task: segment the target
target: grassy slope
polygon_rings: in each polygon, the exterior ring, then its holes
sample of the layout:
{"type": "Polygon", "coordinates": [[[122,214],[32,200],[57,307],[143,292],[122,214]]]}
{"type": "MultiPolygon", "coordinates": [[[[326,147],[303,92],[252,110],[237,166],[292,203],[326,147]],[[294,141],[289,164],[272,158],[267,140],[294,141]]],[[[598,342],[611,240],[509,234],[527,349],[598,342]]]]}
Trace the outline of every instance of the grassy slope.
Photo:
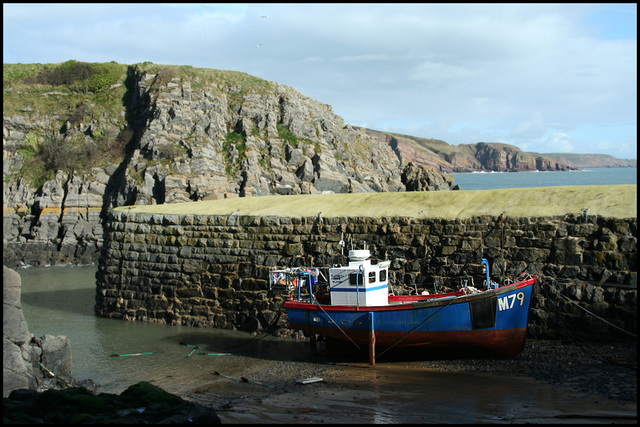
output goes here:
{"type": "Polygon", "coordinates": [[[460,219],[484,215],[496,216],[503,214],[514,217],[541,217],[561,215],[572,213],[581,213],[588,207],[588,214],[619,218],[637,218],[637,185],[609,185],[605,186],[567,186],[464,191],[324,194],[289,196],[271,196],[217,200],[169,204],[120,207],[114,210],[144,213],[211,215],[227,215],[233,212],[237,215],[299,217],[314,217],[321,211],[323,217],[399,217],[460,219]]]}

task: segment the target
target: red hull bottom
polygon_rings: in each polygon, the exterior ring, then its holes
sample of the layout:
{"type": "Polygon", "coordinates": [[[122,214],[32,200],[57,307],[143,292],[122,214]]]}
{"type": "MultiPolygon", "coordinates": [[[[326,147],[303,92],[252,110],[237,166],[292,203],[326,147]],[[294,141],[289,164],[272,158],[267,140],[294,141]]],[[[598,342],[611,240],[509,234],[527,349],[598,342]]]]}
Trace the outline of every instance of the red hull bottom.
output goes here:
{"type": "MultiPolygon", "coordinates": [[[[526,328],[519,328],[515,329],[461,331],[421,332],[415,331],[407,336],[406,332],[375,331],[375,347],[381,349],[392,347],[398,349],[410,350],[410,352],[419,351],[422,357],[447,357],[464,358],[487,357],[511,357],[517,355],[523,350],[526,340],[526,328]]],[[[350,340],[341,333],[332,328],[317,328],[313,333],[326,337],[329,350],[333,353],[339,353],[342,346],[344,350],[357,349],[352,340],[363,350],[367,350],[370,342],[370,332],[365,330],[348,330],[350,340]]],[[[292,325],[293,328],[305,330],[301,325],[292,325]]]]}

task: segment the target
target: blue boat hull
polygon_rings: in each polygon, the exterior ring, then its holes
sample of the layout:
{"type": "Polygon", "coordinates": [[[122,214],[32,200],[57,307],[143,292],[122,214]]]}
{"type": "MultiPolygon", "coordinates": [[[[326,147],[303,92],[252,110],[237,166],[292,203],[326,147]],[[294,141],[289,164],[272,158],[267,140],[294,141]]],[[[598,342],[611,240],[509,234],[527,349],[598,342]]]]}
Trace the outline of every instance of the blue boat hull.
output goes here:
{"type": "Polygon", "coordinates": [[[531,278],[511,285],[470,295],[450,294],[444,298],[415,296],[410,301],[406,297],[401,301],[390,298],[390,305],[369,307],[335,306],[294,301],[285,301],[290,327],[308,333],[363,345],[371,345],[373,339],[376,347],[427,347],[431,350],[473,357],[477,354],[492,354],[502,356],[514,356],[524,348],[533,286],[537,279],[531,278]]]}

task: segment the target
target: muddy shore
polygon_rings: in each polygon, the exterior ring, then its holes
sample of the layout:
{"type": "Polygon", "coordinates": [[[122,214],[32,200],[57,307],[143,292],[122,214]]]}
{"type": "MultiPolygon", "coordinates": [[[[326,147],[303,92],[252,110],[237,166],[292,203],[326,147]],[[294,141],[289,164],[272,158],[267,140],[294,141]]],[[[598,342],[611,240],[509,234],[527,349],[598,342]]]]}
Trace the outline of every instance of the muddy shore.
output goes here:
{"type": "Polygon", "coordinates": [[[225,423],[524,423],[554,423],[597,422],[633,424],[637,423],[637,344],[633,341],[621,343],[584,343],[538,340],[529,340],[521,355],[508,359],[444,360],[426,361],[410,354],[394,355],[371,366],[366,359],[350,356],[292,356],[284,360],[265,360],[225,372],[222,376],[208,371],[198,378],[158,381],[157,385],[186,399],[214,409],[225,423]],[[296,380],[313,377],[323,378],[319,382],[301,385],[296,380]]]}

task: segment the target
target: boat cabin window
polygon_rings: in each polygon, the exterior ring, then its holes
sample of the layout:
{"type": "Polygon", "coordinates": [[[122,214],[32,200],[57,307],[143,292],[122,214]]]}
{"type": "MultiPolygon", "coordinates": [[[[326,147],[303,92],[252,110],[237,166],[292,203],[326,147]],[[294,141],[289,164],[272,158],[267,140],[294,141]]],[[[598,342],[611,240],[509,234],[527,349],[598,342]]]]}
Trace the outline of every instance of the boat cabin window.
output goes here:
{"type": "Polygon", "coordinates": [[[386,269],[382,269],[381,271],[380,269],[380,282],[385,282],[387,279],[387,271],[386,269]]]}
{"type": "Polygon", "coordinates": [[[370,273],[369,271],[369,283],[375,283],[376,281],[376,273],[375,271],[371,271],[370,273]]]}
{"type": "Polygon", "coordinates": [[[361,284],[362,280],[359,276],[361,275],[358,273],[350,273],[349,276],[350,284],[354,286],[358,284],[362,285],[361,284]]]}

